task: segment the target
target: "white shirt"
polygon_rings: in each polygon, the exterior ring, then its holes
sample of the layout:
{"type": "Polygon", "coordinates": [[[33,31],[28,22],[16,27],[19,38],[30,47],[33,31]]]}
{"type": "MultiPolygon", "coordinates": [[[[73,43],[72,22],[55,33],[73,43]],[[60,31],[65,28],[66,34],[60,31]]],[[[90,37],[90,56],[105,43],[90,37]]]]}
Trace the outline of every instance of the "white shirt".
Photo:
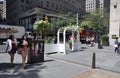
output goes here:
{"type": "Polygon", "coordinates": [[[7,52],[10,51],[11,51],[12,47],[12,43],[11,45],[12,41],[9,39],[8,38],[6,45],[7,48],[8,46],[7,52]]]}
{"type": "MultiPolygon", "coordinates": [[[[11,51],[12,47],[12,40],[8,39],[6,45],[7,48],[8,46],[7,52],[10,51],[11,51]]],[[[17,40],[15,38],[15,43],[17,46],[17,40]]]]}

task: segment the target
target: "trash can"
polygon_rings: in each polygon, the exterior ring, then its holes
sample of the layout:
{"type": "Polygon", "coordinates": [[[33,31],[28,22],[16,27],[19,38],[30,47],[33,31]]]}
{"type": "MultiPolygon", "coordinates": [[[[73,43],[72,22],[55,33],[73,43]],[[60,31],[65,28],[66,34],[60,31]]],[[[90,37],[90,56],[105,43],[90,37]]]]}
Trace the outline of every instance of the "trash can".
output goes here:
{"type": "Polygon", "coordinates": [[[29,40],[29,46],[28,57],[27,62],[28,64],[33,63],[44,62],[44,40],[42,39],[38,39],[40,40],[29,40]]]}

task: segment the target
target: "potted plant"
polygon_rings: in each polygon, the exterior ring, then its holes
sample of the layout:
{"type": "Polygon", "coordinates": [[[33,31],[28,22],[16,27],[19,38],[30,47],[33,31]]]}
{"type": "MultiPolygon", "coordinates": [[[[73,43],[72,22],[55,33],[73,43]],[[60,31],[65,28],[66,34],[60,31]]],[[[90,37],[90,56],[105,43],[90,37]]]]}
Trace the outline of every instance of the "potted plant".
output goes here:
{"type": "MultiPolygon", "coordinates": [[[[44,39],[46,34],[49,33],[50,29],[51,31],[51,25],[48,21],[38,20],[37,22],[36,20],[33,26],[34,33],[39,34],[41,35],[42,39],[37,39],[37,38],[34,40],[30,40],[30,52],[28,54],[28,63],[30,63],[43,62],[44,60],[44,39]]],[[[38,35],[37,36],[38,38],[38,35]]]]}
{"type": "Polygon", "coordinates": [[[51,25],[48,21],[38,20],[37,22],[36,20],[33,26],[33,28],[34,32],[41,35],[42,39],[44,39],[46,34],[48,34],[51,29],[51,25]]]}
{"type": "Polygon", "coordinates": [[[105,46],[109,46],[109,39],[108,35],[102,35],[101,37],[102,41],[102,45],[105,46]]]}

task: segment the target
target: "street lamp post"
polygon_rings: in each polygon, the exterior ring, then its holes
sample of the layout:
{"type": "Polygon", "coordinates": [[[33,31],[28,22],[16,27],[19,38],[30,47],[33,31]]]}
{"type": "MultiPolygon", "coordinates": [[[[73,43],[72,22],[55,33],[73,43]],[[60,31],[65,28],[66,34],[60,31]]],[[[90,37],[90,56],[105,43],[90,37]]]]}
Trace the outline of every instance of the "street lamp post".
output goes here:
{"type": "Polygon", "coordinates": [[[78,12],[76,15],[76,24],[78,28],[78,12]]]}

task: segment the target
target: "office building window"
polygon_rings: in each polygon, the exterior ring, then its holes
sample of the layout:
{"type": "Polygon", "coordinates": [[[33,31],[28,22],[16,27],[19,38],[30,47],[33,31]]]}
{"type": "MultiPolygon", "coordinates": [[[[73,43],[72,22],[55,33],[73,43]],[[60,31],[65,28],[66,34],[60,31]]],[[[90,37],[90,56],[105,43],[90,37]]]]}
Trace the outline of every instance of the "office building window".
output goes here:
{"type": "Polygon", "coordinates": [[[65,7],[63,7],[63,11],[65,11],[65,7]]]}
{"type": "Polygon", "coordinates": [[[49,2],[47,2],[47,7],[49,7],[49,2]]]}
{"type": "Polygon", "coordinates": [[[38,4],[37,2],[36,6],[39,7],[41,7],[39,2],[38,4]]]}
{"type": "Polygon", "coordinates": [[[43,2],[41,0],[41,7],[43,7],[43,2]]]}
{"type": "Polygon", "coordinates": [[[69,12],[68,8],[66,8],[66,12],[69,12]]]}
{"type": "Polygon", "coordinates": [[[24,0],[21,0],[21,2],[24,2],[24,0]]]}
{"type": "Polygon", "coordinates": [[[54,3],[51,3],[51,7],[54,7],[54,3]]]}
{"type": "Polygon", "coordinates": [[[56,9],[58,9],[58,5],[56,5],[56,9]]]}
{"type": "Polygon", "coordinates": [[[63,9],[62,8],[62,6],[59,6],[59,10],[63,9]]]}
{"type": "Polygon", "coordinates": [[[29,0],[26,0],[27,5],[29,2],[29,0]]]}

